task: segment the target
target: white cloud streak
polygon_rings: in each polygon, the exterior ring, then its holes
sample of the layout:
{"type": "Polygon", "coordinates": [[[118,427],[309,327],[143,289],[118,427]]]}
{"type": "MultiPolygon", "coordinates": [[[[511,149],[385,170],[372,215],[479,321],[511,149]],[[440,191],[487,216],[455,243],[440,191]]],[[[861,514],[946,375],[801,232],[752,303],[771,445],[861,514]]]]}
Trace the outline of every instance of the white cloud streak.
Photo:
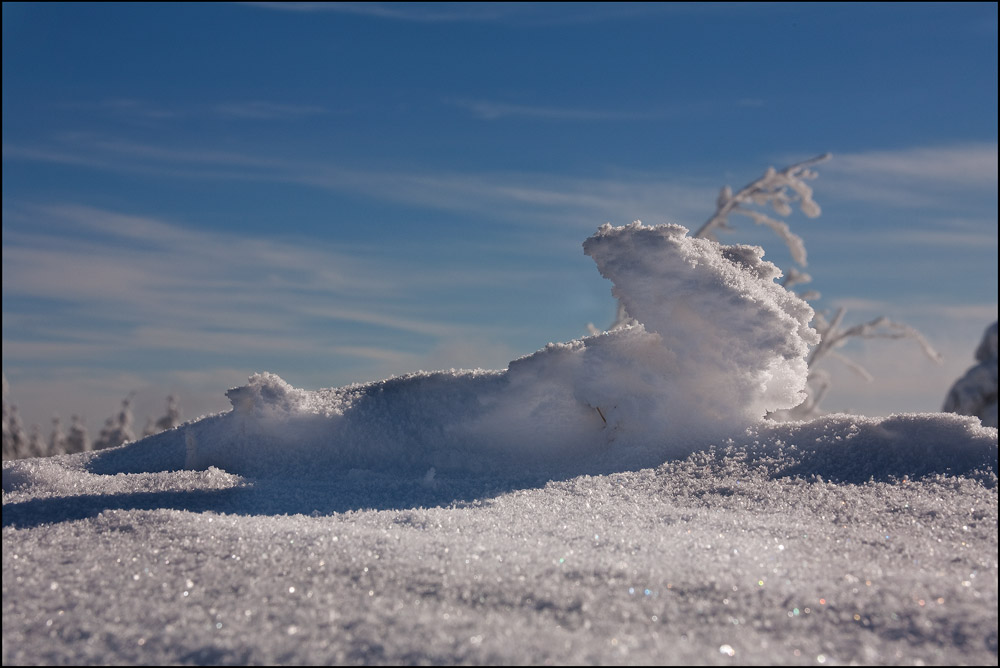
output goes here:
{"type": "Polygon", "coordinates": [[[729,102],[696,101],[683,104],[661,105],[652,108],[630,109],[597,109],[588,107],[528,104],[520,104],[495,100],[475,99],[444,99],[444,103],[465,109],[478,119],[489,121],[508,119],[524,119],[561,122],[660,121],[696,116],[720,110],[761,107],[765,105],[762,100],[745,98],[729,102]]]}
{"type": "MultiPolygon", "coordinates": [[[[508,210],[512,217],[521,217],[529,208],[545,220],[567,224],[582,218],[592,225],[594,216],[615,222],[619,216],[650,219],[669,211],[675,222],[698,225],[714,201],[716,186],[679,181],[662,175],[634,173],[619,179],[562,178],[543,174],[492,173],[480,175],[366,170],[326,162],[304,161],[201,148],[169,147],[82,135],[65,136],[54,146],[4,145],[4,159],[39,161],[119,171],[137,171],[171,177],[228,180],[255,180],[302,184],[324,189],[367,194],[419,206],[489,215],[508,210]]],[[[995,195],[997,180],[997,143],[983,143],[837,154],[822,166],[822,200],[839,199],[898,207],[945,206],[968,193],[995,195]]],[[[483,103],[483,114],[521,113],[598,119],[614,112],[526,107],[483,103]]]]}
{"type": "Polygon", "coordinates": [[[998,309],[997,303],[964,303],[953,301],[945,302],[923,301],[909,304],[900,302],[859,297],[836,298],[831,302],[833,307],[846,309],[849,316],[853,313],[856,317],[847,320],[864,319],[890,313],[893,318],[900,317],[910,319],[914,318],[930,322],[934,321],[946,323],[940,333],[946,333],[953,322],[960,322],[984,325],[997,319],[998,309]]]}
{"type": "Polygon", "coordinates": [[[913,148],[895,151],[875,151],[838,155],[837,160],[830,165],[833,171],[852,173],[866,178],[889,177],[916,181],[976,188],[996,187],[998,176],[998,151],[996,142],[953,146],[913,148]]]}
{"type": "Polygon", "coordinates": [[[310,116],[323,115],[330,112],[324,107],[316,105],[298,105],[282,104],[260,101],[250,101],[252,102],[230,103],[214,105],[211,109],[220,116],[237,119],[260,120],[294,120],[310,116]]]}
{"type": "Polygon", "coordinates": [[[593,121],[624,120],[628,121],[662,119],[669,115],[664,112],[653,112],[598,110],[592,109],[511,104],[484,100],[454,100],[452,103],[471,112],[480,119],[493,120],[510,117],[528,118],[561,121],[593,121]]]}
{"type": "Polygon", "coordinates": [[[200,121],[214,118],[228,120],[267,121],[288,121],[329,114],[331,110],[324,106],[312,104],[297,104],[264,100],[233,100],[202,104],[164,104],[143,100],[120,98],[111,98],[94,102],[67,102],[57,105],[57,109],[69,109],[75,112],[88,112],[103,117],[107,117],[145,127],[156,127],[167,124],[196,120],[200,121]]]}
{"type": "Polygon", "coordinates": [[[996,193],[998,174],[998,150],[996,141],[947,146],[921,147],[889,151],[873,151],[857,153],[834,153],[834,159],[823,165],[823,189],[834,197],[893,206],[911,208],[936,205],[952,201],[963,193],[996,193]]]}
{"type": "Polygon", "coordinates": [[[585,23],[664,14],[730,14],[741,9],[741,3],[640,3],[633,2],[556,4],[552,3],[492,2],[432,3],[339,2],[252,2],[243,4],[260,9],[309,14],[326,13],[351,15],[415,23],[492,23],[501,22],[534,25],[555,25],[585,23]]]}
{"type": "Polygon", "coordinates": [[[257,8],[287,12],[314,13],[339,13],[424,23],[479,22],[496,20],[520,12],[517,7],[500,3],[475,2],[438,4],[432,9],[425,3],[410,5],[406,3],[358,2],[251,2],[246,4],[257,8]]]}
{"type": "MultiPolygon", "coordinates": [[[[479,174],[358,169],[331,162],[304,161],[201,148],[168,147],[80,135],[64,137],[58,148],[5,146],[5,157],[156,175],[182,179],[242,180],[295,184],[468,216],[475,224],[506,225],[526,230],[543,225],[576,229],[585,234],[602,222],[625,223],[638,218],[648,223],[675,222],[696,228],[710,211],[718,186],[667,175],[633,172],[606,178],[563,177],[547,174],[499,172],[479,174]]],[[[822,166],[817,195],[821,202],[852,201],[904,209],[925,206],[922,222],[903,233],[872,230],[865,235],[870,243],[881,235],[896,245],[965,248],[996,247],[995,223],[984,219],[928,218],[932,206],[942,211],[961,211],[961,204],[996,196],[997,144],[989,143],[834,155],[834,159],[822,166]]]]}

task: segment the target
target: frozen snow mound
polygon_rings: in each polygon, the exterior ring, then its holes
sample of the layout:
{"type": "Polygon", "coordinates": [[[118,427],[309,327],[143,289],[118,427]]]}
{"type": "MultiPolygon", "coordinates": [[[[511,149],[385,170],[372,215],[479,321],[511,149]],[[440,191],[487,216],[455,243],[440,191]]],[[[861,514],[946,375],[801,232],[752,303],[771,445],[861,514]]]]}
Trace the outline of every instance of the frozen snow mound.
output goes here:
{"type": "Polygon", "coordinates": [[[603,226],[584,243],[584,250],[613,284],[613,293],[640,324],[565,343],[554,344],[510,363],[505,371],[422,372],[372,383],[314,391],[295,389],[273,373],[252,375],[247,385],[228,391],[234,410],[134,444],[134,454],[117,454],[120,465],[132,468],[151,464],[201,469],[213,466],[234,473],[255,475],[308,474],[355,469],[400,470],[422,475],[430,470],[481,473],[546,471],[587,472],[652,465],[746,429],[772,411],[795,406],[804,398],[807,347],[818,340],[808,323],[813,314],[809,305],[776,283],[779,268],[763,259],[763,249],[688,237],[686,228],[676,225],[645,226],[638,222],[622,227],[603,226]]]}
{"type": "Polygon", "coordinates": [[[977,364],[969,369],[963,376],[954,383],[947,396],[942,411],[978,417],[984,426],[998,427],[998,323],[995,322],[987,328],[975,353],[977,364]]]}
{"type": "Polygon", "coordinates": [[[782,274],[774,264],[763,260],[763,248],[743,245],[723,246],[711,240],[687,238],[687,229],[678,225],[645,226],[637,222],[623,228],[606,225],[584,243],[585,252],[593,258],[603,276],[613,281],[613,293],[645,330],[660,337],[659,346],[669,352],[670,364],[666,391],[674,403],[681,401],[704,418],[728,421],[735,412],[739,422],[756,421],[767,412],[800,404],[808,371],[805,359],[810,344],[818,343],[818,334],[807,325],[814,315],[809,304],[773,281],[782,274]]]}

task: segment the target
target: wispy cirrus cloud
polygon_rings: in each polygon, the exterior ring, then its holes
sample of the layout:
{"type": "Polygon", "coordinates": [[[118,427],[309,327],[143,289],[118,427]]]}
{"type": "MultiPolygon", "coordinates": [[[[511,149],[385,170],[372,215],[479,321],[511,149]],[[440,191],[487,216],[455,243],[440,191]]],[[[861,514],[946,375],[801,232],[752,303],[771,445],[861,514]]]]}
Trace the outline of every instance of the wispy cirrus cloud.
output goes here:
{"type": "Polygon", "coordinates": [[[451,103],[467,110],[477,117],[486,120],[493,120],[510,117],[565,121],[651,120],[664,118],[668,113],[662,112],[602,110],[594,109],[511,104],[484,100],[461,100],[451,100],[451,103]]]}
{"type": "Polygon", "coordinates": [[[60,105],[75,110],[105,113],[115,116],[147,121],[163,121],[181,118],[188,115],[188,111],[155,103],[148,100],[129,98],[109,98],[92,102],[66,102],[60,105]]]}
{"type": "Polygon", "coordinates": [[[78,149],[75,155],[80,155],[80,148],[86,153],[103,157],[102,163],[129,169],[142,165],[153,167],[172,164],[186,166],[208,165],[237,168],[256,167],[278,168],[284,163],[277,159],[260,157],[240,152],[207,148],[190,148],[167,146],[110,138],[87,134],[68,134],[61,137],[61,144],[78,149]]]}
{"type": "Polygon", "coordinates": [[[259,9],[313,14],[320,13],[343,14],[416,23],[456,23],[513,22],[534,25],[553,25],[587,23],[653,15],[702,13],[729,13],[740,10],[740,3],[708,3],[707,7],[694,3],[658,3],[626,2],[604,3],[505,3],[483,2],[441,3],[331,2],[250,2],[242,4],[259,9]]]}
{"type": "MultiPolygon", "coordinates": [[[[594,224],[642,219],[648,222],[677,222],[691,226],[700,224],[710,212],[719,185],[663,174],[635,172],[607,177],[567,177],[558,175],[508,172],[464,173],[367,169],[325,161],[293,159],[202,147],[195,148],[134,142],[88,134],[72,134],[42,145],[4,145],[4,159],[49,162],[133,173],[138,172],[172,178],[229,181],[258,181],[301,185],[473,216],[479,219],[524,226],[542,224],[591,228],[594,224]]],[[[997,145],[993,141],[974,144],[837,154],[820,168],[821,177],[815,185],[819,201],[858,201],[901,208],[933,205],[947,208],[969,200],[996,197],[997,145]]],[[[894,231],[899,243],[956,246],[996,245],[995,227],[966,212],[963,224],[954,214],[930,226],[914,227],[901,237],[894,231]]]]}
{"type": "Polygon", "coordinates": [[[851,312],[856,312],[867,317],[881,314],[892,313],[894,317],[937,319],[946,323],[945,327],[952,326],[955,321],[971,321],[976,325],[997,319],[998,309],[997,303],[964,303],[954,300],[946,302],[921,300],[911,303],[861,297],[842,297],[831,300],[831,305],[836,308],[842,307],[851,312]]]}
{"type": "Polygon", "coordinates": [[[848,172],[868,177],[884,176],[973,187],[996,186],[998,177],[998,146],[996,142],[983,142],[934,147],[920,147],[891,151],[875,151],[840,154],[831,166],[836,171],[848,172]]]}
{"type": "Polygon", "coordinates": [[[149,100],[125,98],[108,98],[95,101],[60,103],[60,108],[106,116],[144,126],[154,126],[170,122],[197,121],[214,118],[225,120],[266,121],[291,121],[328,114],[332,111],[327,107],[315,104],[300,104],[267,100],[235,100],[203,103],[167,104],[149,100]]]}
{"type": "Polygon", "coordinates": [[[339,13],[415,22],[435,23],[440,22],[472,22],[491,21],[523,12],[524,9],[502,3],[478,2],[454,3],[411,3],[357,2],[250,2],[244,4],[261,9],[274,10],[285,12],[316,13],[339,13]]]}
{"type": "Polygon", "coordinates": [[[932,226],[912,227],[902,234],[897,230],[874,230],[865,234],[869,240],[886,242],[896,246],[923,246],[929,249],[964,249],[982,251],[992,248],[995,253],[998,246],[997,219],[944,218],[932,221],[932,226]]]}
{"type": "Polygon", "coordinates": [[[172,147],[104,138],[93,135],[71,135],[51,146],[4,145],[4,158],[70,164],[131,173],[136,172],[181,179],[246,180],[305,185],[321,189],[367,195],[374,198],[452,212],[463,212],[496,222],[498,217],[514,224],[535,225],[541,223],[591,228],[604,222],[624,223],[636,219],[662,222],[667,211],[671,221],[696,226],[708,215],[717,187],[660,174],[634,172],[608,177],[565,177],[556,175],[516,172],[466,173],[361,169],[327,161],[296,160],[205,148],[172,147]]]}
{"type": "Polygon", "coordinates": [[[217,104],[211,106],[211,111],[221,116],[236,119],[261,120],[295,120],[307,117],[328,114],[329,110],[325,107],[317,105],[302,105],[284,104],[261,101],[251,101],[247,102],[217,104]]]}
{"type": "Polygon", "coordinates": [[[670,105],[659,105],[649,108],[621,109],[604,109],[582,106],[567,106],[536,104],[522,104],[495,100],[458,98],[460,99],[444,99],[445,103],[467,110],[476,118],[489,121],[504,119],[530,119],[544,121],[590,122],[610,122],[661,121],[698,115],[728,108],[752,108],[765,106],[764,100],[746,98],[730,101],[717,102],[701,101],[670,105]]]}
{"type": "Polygon", "coordinates": [[[940,202],[943,196],[953,197],[962,192],[996,193],[998,174],[998,147],[995,141],[952,145],[847,153],[834,153],[834,159],[822,166],[824,190],[843,198],[904,207],[926,206],[940,202]]]}

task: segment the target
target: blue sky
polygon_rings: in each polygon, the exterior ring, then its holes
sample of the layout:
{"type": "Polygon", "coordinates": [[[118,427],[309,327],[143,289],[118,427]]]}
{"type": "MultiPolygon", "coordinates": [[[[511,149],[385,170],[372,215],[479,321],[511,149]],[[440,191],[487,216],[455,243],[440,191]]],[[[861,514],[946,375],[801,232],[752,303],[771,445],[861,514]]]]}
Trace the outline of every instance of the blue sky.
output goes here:
{"type": "MultiPolygon", "coordinates": [[[[602,224],[678,222],[694,229],[711,215],[720,186],[740,187],[765,171],[831,151],[812,186],[824,214],[815,220],[796,212],[787,221],[806,242],[818,309],[848,308],[848,324],[883,314],[919,328],[947,359],[935,366],[910,342],[858,342],[843,350],[877,377],[868,384],[831,362],[834,386],[823,407],[871,413],[938,410],[950,383],[967,368],[982,330],[997,317],[997,4],[891,4],[361,3],[109,4],[3,3],[3,370],[26,421],[47,425],[53,413],[84,415],[92,435],[128,392],[135,392],[137,422],[162,413],[167,392],[178,393],[186,418],[228,407],[223,392],[256,371],[271,370],[300,388],[330,387],[423,369],[506,366],[507,361],[612,322],[610,289],[579,245],[602,224]]],[[[780,239],[738,218],[725,243],[760,243],[778,266],[792,266],[780,239]]]]}

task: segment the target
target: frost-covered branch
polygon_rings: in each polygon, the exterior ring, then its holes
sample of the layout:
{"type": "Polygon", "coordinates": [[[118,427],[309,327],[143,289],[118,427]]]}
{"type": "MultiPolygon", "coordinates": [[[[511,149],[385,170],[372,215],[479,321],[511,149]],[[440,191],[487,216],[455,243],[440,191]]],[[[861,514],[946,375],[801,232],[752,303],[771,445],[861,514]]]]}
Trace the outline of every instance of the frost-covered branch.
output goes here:
{"type": "Polygon", "coordinates": [[[917,342],[926,355],[935,362],[941,363],[941,356],[917,330],[905,324],[893,321],[883,316],[867,322],[844,328],[842,324],[846,310],[840,307],[829,321],[822,312],[815,312],[813,324],[821,339],[807,358],[809,373],[807,381],[808,398],[799,406],[772,416],[777,419],[807,419],[819,415],[818,404],[830,386],[830,377],[825,371],[817,369],[818,362],[827,357],[838,360],[867,382],[874,381],[872,374],[859,363],[837,351],[852,338],[873,339],[911,339],[917,342]]]}
{"type": "Polygon", "coordinates": [[[732,213],[750,217],[757,224],[769,227],[784,240],[791,252],[794,262],[806,266],[806,252],[803,240],[791,231],[787,224],[748,206],[752,205],[763,206],[769,205],[779,216],[788,216],[792,211],[792,204],[797,202],[805,215],[815,219],[822,211],[812,198],[812,189],[805,183],[805,179],[814,179],[818,175],[809,167],[830,159],[832,154],[827,153],[787,167],[779,172],[770,166],[763,176],[744,187],[734,194],[729,186],[723,187],[716,201],[716,211],[694,234],[694,238],[706,238],[717,240],[716,230],[732,229],[727,221],[732,213]]]}
{"type": "Polygon", "coordinates": [[[782,287],[790,288],[795,285],[811,282],[812,278],[809,274],[798,270],[793,267],[786,271],[781,282],[782,287]]]}
{"type": "MultiPolygon", "coordinates": [[[[843,346],[850,338],[877,339],[911,339],[916,341],[927,356],[935,362],[941,362],[941,356],[917,330],[905,324],[893,321],[884,316],[844,329],[840,328],[846,310],[842,307],[836,313],[832,321],[828,322],[822,313],[817,312],[814,318],[815,328],[823,339],[811,352],[807,361],[811,368],[821,358],[828,355],[834,356],[834,351],[843,346]]],[[[854,362],[850,367],[870,380],[870,374],[854,362]]],[[[836,357],[844,359],[839,353],[836,357]]]]}

